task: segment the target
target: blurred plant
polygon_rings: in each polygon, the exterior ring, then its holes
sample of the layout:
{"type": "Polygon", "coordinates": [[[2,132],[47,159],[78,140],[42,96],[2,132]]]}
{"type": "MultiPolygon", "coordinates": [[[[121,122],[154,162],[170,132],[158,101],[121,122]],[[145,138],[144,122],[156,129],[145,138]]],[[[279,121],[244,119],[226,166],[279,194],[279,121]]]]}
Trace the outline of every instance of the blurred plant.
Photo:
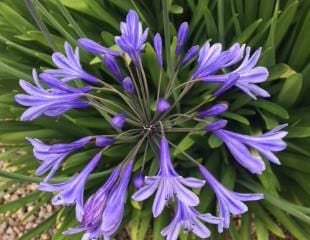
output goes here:
{"type": "MultiPolygon", "coordinates": [[[[138,95],[132,77],[123,76],[130,59],[126,56],[124,66],[118,59],[118,47],[114,46],[109,49],[94,44],[87,51],[99,54],[94,59],[82,51],[80,60],[82,65],[90,64],[82,72],[78,61],[68,68],[61,54],[54,55],[53,60],[60,69],[41,76],[48,87],[55,90],[47,92],[53,96],[47,108],[40,108],[40,115],[55,116],[64,113],[64,118],[57,119],[41,118],[27,124],[17,121],[24,109],[12,103],[17,87],[18,79],[32,80],[30,73],[33,67],[40,68],[45,72],[52,65],[49,56],[53,51],[61,52],[64,41],[76,46],[75,39],[87,37],[108,46],[113,45],[113,35],[118,35],[118,23],[129,9],[136,9],[144,25],[150,28],[149,36],[154,36],[154,49],[147,42],[141,55],[141,61],[151,89],[160,86],[162,98],[151,102],[151,111],[164,115],[173,106],[176,112],[196,106],[203,106],[213,100],[212,93],[217,91],[216,84],[195,84],[181,102],[174,102],[180,95],[174,92],[169,99],[164,94],[170,87],[164,84],[172,79],[174,68],[177,64],[174,56],[194,42],[202,46],[207,37],[228,47],[233,42],[246,43],[253,47],[263,46],[259,65],[269,67],[269,80],[261,85],[272,97],[271,101],[259,99],[254,101],[239,90],[231,90],[227,93],[218,92],[219,102],[230,103],[229,108],[224,104],[200,112],[198,117],[212,116],[217,111],[221,112],[221,117],[229,120],[230,131],[214,127],[206,142],[204,132],[188,132],[166,133],[169,140],[174,144],[172,154],[179,175],[196,177],[196,164],[188,161],[188,156],[192,156],[200,163],[204,163],[209,170],[201,170],[213,190],[215,184],[208,174],[210,170],[227,188],[215,187],[216,196],[225,202],[225,196],[236,194],[226,188],[241,192],[251,191],[264,193],[265,199],[262,203],[254,202],[249,204],[249,211],[239,223],[231,222],[229,231],[219,236],[211,225],[212,239],[221,239],[228,235],[235,239],[251,239],[252,221],[256,224],[255,233],[259,239],[268,239],[270,232],[281,238],[285,237],[279,223],[298,239],[308,239],[309,208],[303,207],[309,200],[309,168],[307,164],[309,133],[306,91],[309,85],[306,80],[309,75],[309,50],[307,46],[309,35],[306,30],[310,20],[309,10],[310,4],[306,1],[253,1],[245,3],[239,0],[227,2],[189,1],[175,0],[162,5],[155,1],[146,6],[143,1],[84,1],[76,2],[64,0],[42,2],[36,1],[25,1],[41,31],[37,30],[23,2],[1,1],[1,24],[0,39],[3,49],[0,55],[1,74],[1,113],[3,117],[0,138],[1,144],[9,149],[0,157],[8,162],[8,168],[0,171],[0,175],[9,179],[2,181],[4,188],[14,180],[36,182],[42,182],[43,178],[30,176],[38,166],[31,158],[31,148],[25,142],[25,136],[49,141],[52,151],[58,154],[59,163],[64,157],[69,156],[52,179],[50,184],[63,182],[86,165],[86,161],[97,152],[95,146],[110,147],[103,152],[105,160],[98,164],[96,173],[83,172],[75,177],[76,183],[88,181],[85,189],[87,197],[102,185],[92,179],[105,178],[117,164],[133,148],[132,144],[108,146],[114,141],[106,136],[128,128],[130,116],[125,115],[127,122],[123,129],[124,115],[116,115],[124,105],[112,93],[101,94],[97,88],[89,91],[81,81],[77,85],[61,84],[54,77],[78,77],[90,82],[96,82],[91,76],[98,76],[118,90],[123,88],[128,96],[138,95]],[[251,133],[260,133],[277,126],[282,120],[289,121],[288,150],[279,157],[282,167],[272,167],[263,159],[267,170],[256,178],[231,161],[231,157],[223,145],[222,140],[238,161],[231,144],[238,139],[240,146],[253,148],[272,161],[277,161],[274,155],[262,150],[256,141],[234,132],[251,133]],[[105,109],[98,112],[87,109],[78,111],[69,109],[85,104],[83,98],[90,94],[100,95],[115,113],[111,119],[105,109]],[[103,136],[92,138],[83,152],[73,153],[85,143],[70,146],[68,152],[64,151],[62,144],[53,144],[65,139],[69,142],[87,136],[103,136]],[[174,27],[185,20],[189,22],[188,34],[186,24],[182,24],[178,35],[174,27]],[[165,32],[165,42],[160,44],[160,36],[152,32],[165,32]],[[100,65],[102,53],[112,55],[104,60],[104,67],[100,65]],[[68,105],[61,99],[57,98],[60,93],[69,98],[68,105]],[[157,57],[166,53],[166,61],[161,62],[157,57]],[[102,39],[98,39],[98,32],[103,30],[102,39]],[[161,71],[163,65],[167,66],[167,71],[161,71]],[[167,49],[161,53],[161,45],[167,49]],[[115,84],[114,76],[121,84],[115,84]],[[111,130],[110,121],[116,129],[111,130]],[[187,34],[190,41],[184,42],[187,34]],[[290,117],[284,107],[291,112],[290,117]]],[[[123,223],[130,222],[130,235],[132,239],[144,239],[151,220],[150,201],[141,205],[133,201],[126,204],[123,223]]],[[[48,220],[21,238],[28,239],[47,229],[56,221],[57,227],[54,239],[63,239],[62,231],[77,224],[70,208],[66,208],[56,213],[48,220]]],[[[236,85],[237,77],[243,75],[241,68],[228,75],[226,68],[222,76],[199,75],[207,82],[219,82],[225,91],[230,85],[221,84],[223,78],[229,77],[231,84],[250,94],[268,95],[250,85],[236,85]]],[[[181,84],[193,74],[195,64],[186,62],[198,53],[198,46],[193,46],[185,55],[183,59],[177,58],[181,65],[186,65],[175,78],[174,84],[181,84]]],[[[150,169],[145,175],[155,175],[157,167],[149,146],[145,153],[137,157],[133,171],[138,172],[139,168],[150,169]]],[[[212,190],[205,188],[198,193],[201,203],[197,209],[201,212],[216,213],[212,190]]],[[[51,197],[46,193],[40,199],[26,198],[1,206],[0,211],[18,210],[18,203],[37,202],[38,207],[51,197]]],[[[161,231],[171,217],[165,212],[153,221],[152,238],[159,239],[161,231]]],[[[187,220],[180,221],[180,211],[195,215],[196,220],[202,216],[179,202],[176,215],[171,224],[186,227],[187,220]]],[[[140,59],[122,43],[124,34],[116,40],[121,49],[134,59],[134,63],[139,63],[140,59]]],[[[87,202],[85,207],[93,205],[91,199],[104,197],[105,186],[87,202]]],[[[78,234],[64,239],[81,239],[78,234]]],[[[117,198],[124,202],[124,196],[120,196],[114,191],[117,198]]],[[[206,223],[217,221],[206,216],[206,223]]],[[[188,235],[181,233],[180,239],[188,239],[188,235]]],[[[169,236],[169,227],[162,233],[169,236]]],[[[41,107],[45,99],[40,98],[41,107]]],[[[185,123],[184,128],[192,127],[185,123]]],[[[40,92],[41,86],[35,90],[40,92]]],[[[123,182],[122,187],[129,183],[123,182]]]]}

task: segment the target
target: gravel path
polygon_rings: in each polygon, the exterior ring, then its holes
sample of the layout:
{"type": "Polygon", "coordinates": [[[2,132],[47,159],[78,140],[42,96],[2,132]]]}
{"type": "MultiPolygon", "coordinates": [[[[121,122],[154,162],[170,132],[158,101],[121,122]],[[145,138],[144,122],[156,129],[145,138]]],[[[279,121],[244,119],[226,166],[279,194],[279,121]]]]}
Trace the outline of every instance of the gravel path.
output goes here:
{"type": "MultiPolygon", "coordinates": [[[[52,214],[54,209],[52,205],[48,204],[43,205],[38,209],[34,210],[34,205],[28,204],[20,209],[14,213],[0,214],[0,240],[16,240],[29,230],[34,228],[40,223],[46,219],[52,214]],[[34,211],[33,214],[30,213],[34,211]]],[[[9,189],[0,196],[0,204],[8,202],[13,201],[30,193],[31,192],[36,191],[36,184],[30,184],[17,189],[16,191],[11,192],[9,189]]],[[[47,233],[41,234],[36,240],[51,240],[52,229],[47,233]]],[[[13,189],[17,187],[13,185],[11,188],[13,189]]]]}

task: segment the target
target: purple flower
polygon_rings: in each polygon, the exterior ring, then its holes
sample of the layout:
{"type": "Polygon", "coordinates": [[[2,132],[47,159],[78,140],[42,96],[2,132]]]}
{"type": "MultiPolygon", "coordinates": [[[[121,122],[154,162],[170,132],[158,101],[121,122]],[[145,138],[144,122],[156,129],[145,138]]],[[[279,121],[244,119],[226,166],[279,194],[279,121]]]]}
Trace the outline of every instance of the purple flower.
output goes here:
{"type": "Polygon", "coordinates": [[[181,59],[180,66],[183,66],[195,59],[197,57],[199,50],[199,46],[197,45],[192,47],[185,53],[184,59],[183,57],[182,61],[181,59]]]}
{"type": "Polygon", "coordinates": [[[133,165],[133,161],[129,161],[131,162],[127,163],[122,173],[118,186],[114,188],[109,197],[107,201],[106,206],[103,212],[102,217],[101,230],[104,236],[111,237],[116,231],[119,227],[121,223],[124,213],[125,204],[127,195],[127,189],[131,175],[133,165]]]}
{"type": "Polygon", "coordinates": [[[166,239],[173,240],[177,240],[180,233],[182,229],[187,232],[193,232],[197,237],[202,238],[207,238],[211,235],[210,231],[201,221],[214,224],[220,224],[223,219],[215,217],[210,214],[202,214],[192,207],[188,206],[181,202],[177,201],[176,213],[171,223],[161,231],[162,236],[166,236],[166,239]]]}
{"type": "Polygon", "coordinates": [[[33,146],[33,153],[35,157],[39,160],[41,165],[36,171],[36,175],[40,176],[44,174],[48,171],[50,171],[46,178],[45,178],[43,182],[48,182],[58,169],[66,157],[73,152],[82,148],[93,138],[90,137],[85,137],[71,143],[65,144],[59,144],[47,145],[43,143],[38,139],[26,138],[33,146]]]}
{"type": "Polygon", "coordinates": [[[214,192],[217,198],[218,204],[219,216],[224,221],[219,223],[218,228],[219,232],[223,232],[223,228],[229,228],[230,222],[230,213],[234,215],[243,214],[248,210],[247,206],[242,202],[247,201],[254,201],[263,199],[264,195],[260,193],[252,194],[239,193],[226,189],[221,183],[216,180],[213,176],[204,166],[200,165],[199,168],[202,175],[203,175],[210,187],[214,192]]]}
{"type": "Polygon", "coordinates": [[[104,47],[92,40],[87,38],[82,38],[78,40],[79,45],[87,51],[93,54],[98,55],[103,55],[107,54],[113,56],[119,56],[120,54],[120,53],[111,49],[104,47]]]}
{"type": "Polygon", "coordinates": [[[185,187],[198,188],[204,186],[204,181],[194,178],[184,178],[178,174],[174,169],[171,161],[169,148],[167,139],[164,137],[162,137],[160,145],[160,169],[157,176],[151,176],[145,178],[145,185],[136,192],[132,197],[135,201],[142,201],[148,198],[157,190],[153,205],[153,214],[155,218],[160,215],[168,201],[173,200],[175,196],[179,201],[180,201],[189,206],[195,206],[199,204],[199,198],[191,191],[185,187]]]}
{"type": "Polygon", "coordinates": [[[80,173],[66,182],[63,183],[51,184],[43,182],[38,187],[39,191],[50,192],[60,192],[52,198],[52,205],[60,205],[62,204],[67,205],[76,204],[76,216],[78,220],[82,219],[83,214],[84,212],[83,208],[84,190],[85,185],[88,178],[92,171],[95,169],[101,158],[101,152],[97,153],[92,159],[80,173]]]}
{"type": "Polygon", "coordinates": [[[164,112],[165,112],[170,109],[171,105],[170,104],[166,99],[162,98],[158,100],[156,107],[157,112],[163,113],[164,112]]]}
{"type": "Polygon", "coordinates": [[[129,10],[129,11],[126,18],[126,22],[121,22],[120,27],[120,28],[122,35],[120,36],[115,37],[115,41],[116,43],[123,52],[127,53],[134,62],[137,65],[140,59],[140,53],[144,48],[148,33],[148,29],[146,29],[143,33],[142,24],[139,22],[139,18],[137,14],[134,10],[129,10]]]}
{"type": "Polygon", "coordinates": [[[244,46],[240,47],[240,44],[235,44],[227,51],[221,52],[221,44],[214,44],[211,48],[208,42],[200,52],[199,57],[198,64],[198,68],[194,74],[193,77],[201,80],[208,83],[225,83],[229,77],[230,74],[238,74],[238,77],[235,82],[234,85],[239,88],[251,97],[256,99],[256,96],[269,97],[269,93],[255,84],[263,82],[267,79],[268,75],[268,70],[264,67],[255,67],[258,61],[261,54],[261,48],[259,49],[250,57],[251,48],[247,46],[244,58],[243,59],[244,46]],[[231,73],[223,74],[214,74],[219,70],[223,68],[232,66],[242,59],[243,60],[237,69],[233,70],[231,73]]]}
{"type": "Polygon", "coordinates": [[[218,103],[220,104],[216,104],[204,110],[200,111],[198,115],[199,115],[200,118],[210,117],[214,117],[222,114],[227,111],[228,107],[228,104],[226,103],[218,103]]]}
{"type": "Polygon", "coordinates": [[[108,54],[103,57],[103,61],[106,67],[114,76],[120,83],[123,79],[124,78],[122,73],[115,59],[112,55],[108,55],[108,54]]]}
{"type": "Polygon", "coordinates": [[[79,50],[77,47],[74,52],[72,48],[69,43],[65,42],[64,46],[65,50],[66,56],[59,52],[57,52],[52,55],[52,59],[54,63],[58,68],[59,69],[50,69],[45,71],[45,73],[48,73],[57,78],[62,78],[63,81],[68,81],[76,79],[81,79],[87,82],[92,83],[97,83],[97,78],[94,76],[89,74],[85,71],[83,69],[80,63],[79,54],[79,50]]]}
{"type": "Polygon", "coordinates": [[[92,89],[88,87],[74,88],[69,86],[54,77],[42,75],[46,77],[48,85],[53,85],[53,88],[49,89],[45,89],[40,85],[39,79],[35,70],[33,70],[33,78],[36,86],[34,86],[28,82],[23,80],[19,81],[21,88],[29,95],[23,94],[17,94],[15,97],[16,102],[24,106],[31,107],[23,113],[21,117],[21,121],[30,121],[35,119],[42,115],[50,116],[52,117],[59,116],[73,108],[84,108],[89,106],[89,102],[85,101],[79,99],[92,89]]]}
{"type": "Polygon", "coordinates": [[[143,172],[139,172],[135,177],[134,180],[134,184],[135,188],[140,189],[145,183],[145,176],[143,172]]]}
{"type": "Polygon", "coordinates": [[[162,49],[162,39],[159,33],[156,33],[156,34],[153,41],[154,45],[154,47],[157,59],[158,62],[161,67],[163,66],[162,49]]]}
{"type": "Polygon", "coordinates": [[[215,73],[219,70],[225,67],[231,66],[231,65],[235,64],[242,59],[245,45],[241,45],[237,43],[231,46],[229,50],[222,52],[222,45],[219,43],[214,44],[211,46],[209,42],[206,42],[200,50],[199,53],[197,68],[193,74],[192,78],[195,79],[206,80],[208,76],[215,73]]]}
{"type": "Polygon", "coordinates": [[[130,94],[134,94],[135,92],[135,88],[133,83],[130,77],[127,77],[123,79],[122,84],[123,88],[126,92],[130,94]]]}
{"type": "Polygon", "coordinates": [[[126,117],[124,113],[120,113],[122,114],[119,114],[113,117],[111,121],[112,126],[116,128],[122,129],[126,121],[126,117]]]}
{"type": "Polygon", "coordinates": [[[97,136],[95,142],[96,140],[96,146],[99,147],[105,148],[106,147],[113,144],[115,141],[115,139],[111,137],[101,136],[97,136]]]}
{"type": "Polygon", "coordinates": [[[92,195],[88,199],[85,204],[82,218],[80,219],[81,225],[78,227],[70,229],[63,233],[67,235],[75,234],[79,232],[86,231],[86,232],[82,238],[88,240],[99,237],[102,235],[100,227],[102,222],[102,214],[107,204],[108,199],[111,192],[116,185],[121,173],[121,167],[117,166],[103,186],[92,195]]]}
{"type": "Polygon", "coordinates": [[[188,35],[189,27],[187,22],[183,22],[180,26],[178,30],[177,40],[176,51],[176,56],[178,56],[182,50],[183,48],[188,35]]]}
{"type": "Polygon", "coordinates": [[[211,131],[219,138],[224,142],[236,160],[240,164],[247,169],[252,173],[256,174],[261,174],[265,167],[264,162],[260,156],[254,156],[248,148],[253,149],[257,151],[267,159],[272,162],[276,164],[280,164],[279,160],[273,152],[283,151],[287,146],[283,139],[287,134],[287,131],[280,131],[288,125],[285,124],[281,125],[266,133],[254,136],[250,136],[236,133],[223,129],[226,125],[228,121],[222,120],[217,121],[217,122],[210,124],[206,127],[206,131],[211,131]]]}

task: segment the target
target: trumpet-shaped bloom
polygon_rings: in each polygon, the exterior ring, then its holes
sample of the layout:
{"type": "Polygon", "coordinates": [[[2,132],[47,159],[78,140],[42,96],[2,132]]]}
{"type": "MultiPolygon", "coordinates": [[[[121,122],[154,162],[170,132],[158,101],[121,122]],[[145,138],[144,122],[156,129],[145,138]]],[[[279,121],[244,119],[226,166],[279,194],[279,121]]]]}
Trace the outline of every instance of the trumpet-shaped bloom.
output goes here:
{"type": "MultiPolygon", "coordinates": [[[[230,79],[231,74],[236,74],[232,76],[238,76],[234,83],[229,86],[231,87],[234,85],[243,91],[251,97],[256,99],[256,96],[266,97],[270,96],[268,92],[256,85],[258,83],[264,82],[268,76],[268,70],[264,67],[256,66],[257,63],[261,54],[261,49],[259,49],[250,57],[251,48],[247,46],[244,57],[244,51],[245,45],[241,46],[238,44],[234,44],[229,50],[222,52],[222,48],[221,44],[215,44],[211,46],[207,42],[201,50],[199,54],[198,67],[193,76],[194,79],[199,79],[207,83],[219,83],[223,84],[230,79]],[[221,68],[230,67],[239,62],[243,57],[243,60],[239,66],[239,67],[227,74],[216,74],[221,68]]],[[[228,90],[229,88],[224,89],[228,90]]]]}
{"type": "Polygon", "coordinates": [[[58,68],[59,69],[49,69],[44,72],[50,74],[53,76],[57,78],[62,78],[63,81],[68,81],[77,79],[81,79],[87,82],[92,83],[97,83],[97,78],[94,76],[88,73],[84,70],[83,69],[80,63],[79,53],[79,49],[77,47],[73,52],[73,49],[69,43],[65,42],[64,46],[65,50],[65,55],[59,52],[57,52],[52,55],[52,59],[54,63],[58,68]]]}
{"type": "Polygon", "coordinates": [[[198,78],[205,82],[212,83],[219,83],[224,84],[229,78],[232,74],[237,74],[238,77],[233,85],[232,83],[229,88],[225,89],[226,90],[234,85],[243,91],[251,97],[256,99],[256,96],[265,97],[270,97],[269,93],[260,87],[255,84],[260,83],[266,81],[268,76],[268,70],[264,67],[255,67],[258,61],[261,54],[261,49],[257,49],[252,56],[250,56],[251,48],[247,46],[245,56],[243,57],[244,50],[244,46],[240,47],[239,44],[235,44],[227,51],[221,52],[221,44],[214,44],[211,48],[208,42],[204,47],[199,56],[200,60],[196,73],[194,74],[195,78],[198,78]],[[229,73],[225,74],[214,74],[219,70],[225,67],[229,67],[235,64],[243,58],[243,60],[238,68],[229,73]]]}
{"type": "Polygon", "coordinates": [[[217,122],[210,124],[205,129],[212,132],[225,143],[228,148],[238,163],[247,169],[252,173],[261,174],[265,167],[264,163],[260,156],[255,156],[250,152],[249,148],[253,149],[257,151],[267,159],[272,162],[276,164],[280,164],[280,162],[276,155],[272,152],[276,152],[284,150],[287,146],[283,139],[287,134],[287,131],[280,131],[288,125],[281,125],[266,133],[254,136],[250,136],[236,133],[223,129],[226,125],[228,121],[222,120],[217,121],[217,122]]]}
{"type": "Polygon", "coordinates": [[[174,169],[171,161],[169,148],[167,139],[164,137],[162,137],[160,145],[160,169],[157,176],[151,176],[145,178],[145,185],[136,192],[132,197],[135,201],[142,201],[148,198],[157,190],[153,205],[153,215],[156,217],[160,215],[164,208],[167,203],[172,200],[176,197],[180,201],[189,206],[195,206],[199,204],[199,198],[191,191],[185,187],[199,188],[203,186],[205,182],[201,180],[194,178],[184,178],[178,174],[174,169]]]}
{"type": "Polygon", "coordinates": [[[167,238],[165,239],[172,240],[177,240],[180,233],[182,229],[185,231],[194,233],[198,237],[203,239],[208,238],[211,234],[210,230],[204,225],[201,221],[208,223],[216,224],[220,224],[223,219],[215,217],[210,214],[202,214],[192,207],[185,204],[179,201],[178,200],[176,209],[176,213],[173,219],[169,225],[161,231],[161,234],[167,238]]]}
{"type": "Polygon", "coordinates": [[[133,161],[129,161],[131,162],[127,163],[123,171],[118,185],[113,190],[109,196],[106,206],[102,214],[102,220],[100,228],[103,236],[111,237],[116,231],[119,227],[121,223],[124,213],[125,204],[127,195],[127,189],[130,179],[133,165],[133,161]]]}
{"type": "Polygon", "coordinates": [[[65,144],[57,144],[49,145],[42,143],[39,139],[26,138],[33,146],[33,153],[35,157],[39,160],[41,165],[36,171],[36,175],[40,176],[44,174],[49,171],[48,175],[44,180],[44,182],[48,182],[55,173],[59,168],[59,167],[67,156],[73,152],[78,150],[84,147],[92,138],[90,137],[85,137],[71,143],[65,144]]]}
{"type": "Polygon", "coordinates": [[[114,169],[114,170],[108,179],[105,183],[99,190],[89,197],[84,206],[83,214],[81,220],[80,218],[81,225],[78,227],[70,229],[64,232],[67,235],[69,235],[84,231],[85,233],[82,239],[88,240],[102,236],[101,226],[102,222],[102,216],[103,212],[106,208],[108,199],[111,192],[116,185],[119,178],[120,178],[121,169],[120,165],[114,169]]]}
{"type": "Polygon", "coordinates": [[[78,40],[79,45],[84,49],[89,52],[96,55],[105,55],[107,54],[113,56],[119,56],[120,54],[120,53],[114,50],[104,47],[92,40],[87,38],[82,38],[78,40]]]}
{"type": "Polygon", "coordinates": [[[219,217],[224,220],[218,224],[218,228],[219,232],[223,232],[223,228],[229,228],[230,222],[230,213],[234,215],[242,214],[246,212],[249,208],[242,202],[247,201],[254,201],[263,199],[263,194],[259,193],[251,194],[239,193],[231,191],[224,187],[221,183],[217,181],[214,177],[204,166],[200,165],[199,168],[202,175],[203,175],[211,189],[213,190],[217,198],[218,204],[219,217]]]}
{"type": "Polygon", "coordinates": [[[38,188],[40,191],[51,192],[60,192],[52,198],[52,205],[69,205],[76,204],[76,216],[79,221],[82,217],[84,212],[83,208],[84,198],[84,190],[86,182],[91,172],[95,169],[101,158],[101,152],[97,153],[91,160],[80,173],[66,182],[62,183],[52,184],[44,182],[39,184],[38,188]]]}
{"type": "Polygon", "coordinates": [[[42,115],[44,115],[52,117],[59,116],[68,111],[75,108],[84,108],[89,106],[88,102],[80,99],[92,89],[88,87],[74,88],[69,86],[57,79],[51,76],[43,75],[47,84],[53,88],[49,89],[44,89],[40,83],[40,82],[38,77],[34,69],[33,74],[33,78],[36,86],[33,85],[26,81],[22,80],[21,79],[19,83],[21,87],[28,95],[24,94],[17,94],[15,97],[16,102],[22,105],[29,107],[22,115],[21,118],[22,121],[30,121],[35,119],[42,115]]]}
{"type": "Polygon", "coordinates": [[[137,65],[140,59],[140,53],[144,48],[148,33],[148,29],[147,29],[143,31],[141,22],[139,22],[139,18],[136,12],[132,10],[129,10],[129,11],[126,18],[126,22],[121,22],[120,27],[121,32],[122,36],[115,37],[115,41],[116,43],[123,52],[127,53],[134,62],[137,65]]]}

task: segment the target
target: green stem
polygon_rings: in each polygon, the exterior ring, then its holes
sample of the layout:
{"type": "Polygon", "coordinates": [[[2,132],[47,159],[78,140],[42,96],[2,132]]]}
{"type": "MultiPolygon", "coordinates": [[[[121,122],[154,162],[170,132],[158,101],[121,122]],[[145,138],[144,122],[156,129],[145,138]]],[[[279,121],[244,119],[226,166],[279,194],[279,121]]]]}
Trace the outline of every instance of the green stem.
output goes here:
{"type": "Polygon", "coordinates": [[[163,18],[164,29],[165,43],[166,56],[167,62],[167,66],[169,78],[172,76],[171,56],[170,47],[171,40],[170,39],[169,20],[168,1],[169,0],[162,0],[163,18]]]}
{"type": "MultiPolygon", "coordinates": [[[[44,179],[44,178],[32,176],[27,176],[22,174],[4,171],[5,170],[0,170],[0,176],[9,179],[16,180],[22,182],[39,183],[43,181],[44,179]]],[[[112,172],[113,169],[109,169],[101,172],[95,173],[90,175],[89,180],[97,179],[107,175],[112,172]]],[[[66,181],[72,178],[73,177],[55,177],[50,180],[51,183],[57,183],[66,181]]]]}

